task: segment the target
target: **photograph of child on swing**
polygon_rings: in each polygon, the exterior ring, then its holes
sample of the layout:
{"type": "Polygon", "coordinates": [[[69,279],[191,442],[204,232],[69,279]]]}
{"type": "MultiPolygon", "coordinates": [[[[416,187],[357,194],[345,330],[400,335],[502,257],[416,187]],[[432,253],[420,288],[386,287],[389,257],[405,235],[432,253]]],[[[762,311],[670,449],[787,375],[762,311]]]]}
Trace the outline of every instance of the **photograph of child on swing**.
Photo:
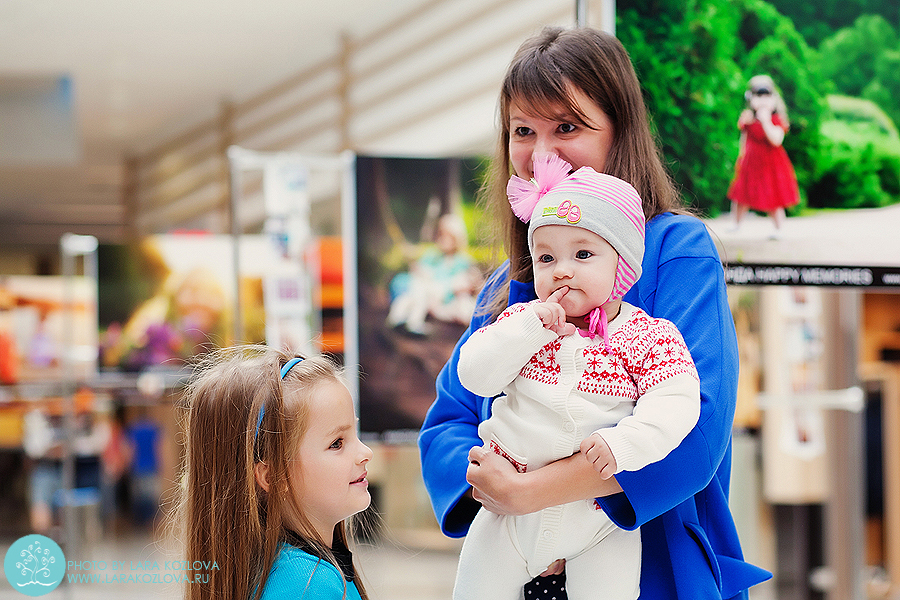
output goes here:
{"type": "Polygon", "coordinates": [[[361,156],[357,158],[357,231],[360,391],[360,423],[363,431],[375,433],[390,431],[417,431],[434,399],[434,380],[471,318],[491,258],[482,244],[487,226],[474,202],[481,179],[482,161],[472,158],[389,158],[361,156]]]}

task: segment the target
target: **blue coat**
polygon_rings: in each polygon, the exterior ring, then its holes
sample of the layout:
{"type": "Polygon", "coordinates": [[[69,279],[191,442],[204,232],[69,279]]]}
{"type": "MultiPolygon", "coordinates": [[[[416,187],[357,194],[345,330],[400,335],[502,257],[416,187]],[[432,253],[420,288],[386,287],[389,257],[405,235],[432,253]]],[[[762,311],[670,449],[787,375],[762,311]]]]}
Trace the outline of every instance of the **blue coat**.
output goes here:
{"type": "MultiPolygon", "coordinates": [[[[650,600],[686,600],[747,598],[746,589],[771,577],[770,573],[744,561],[728,501],[731,460],[731,431],[735,409],[739,362],[735,329],[726,294],[723,269],[717,251],[703,223],[694,217],[665,213],[647,223],[642,277],[623,299],[652,315],[675,322],[689,347],[701,379],[701,413],[696,427],[669,456],[636,472],[621,472],[615,477],[625,492],[598,500],[612,520],[623,529],[642,528],[643,551],[640,598],[650,600]]],[[[427,414],[419,438],[424,480],[441,528],[448,537],[464,537],[474,515],[459,502],[469,488],[465,478],[470,447],[481,445],[476,426],[490,415],[490,399],[475,396],[463,388],[457,377],[458,350],[463,341],[491,318],[478,312],[436,381],[437,398],[427,414]]],[[[514,281],[510,285],[509,304],[534,299],[533,285],[514,281]]],[[[494,273],[479,298],[479,307],[487,301],[491,290],[506,278],[506,265],[494,273]]]]}

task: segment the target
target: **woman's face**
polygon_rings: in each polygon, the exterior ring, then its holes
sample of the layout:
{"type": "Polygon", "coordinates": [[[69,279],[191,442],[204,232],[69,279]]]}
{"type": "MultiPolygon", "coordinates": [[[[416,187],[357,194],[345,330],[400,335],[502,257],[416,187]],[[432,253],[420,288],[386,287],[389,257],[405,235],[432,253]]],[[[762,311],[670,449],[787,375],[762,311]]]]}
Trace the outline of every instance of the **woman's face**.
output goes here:
{"type": "Polygon", "coordinates": [[[577,107],[585,115],[588,126],[582,125],[577,115],[573,114],[562,105],[551,120],[537,115],[538,111],[531,106],[512,101],[509,108],[510,156],[515,172],[520,178],[529,179],[533,177],[533,157],[549,153],[557,155],[577,169],[588,165],[598,172],[603,172],[608,154],[614,140],[614,127],[606,113],[580,90],[572,88],[571,95],[577,107]]]}

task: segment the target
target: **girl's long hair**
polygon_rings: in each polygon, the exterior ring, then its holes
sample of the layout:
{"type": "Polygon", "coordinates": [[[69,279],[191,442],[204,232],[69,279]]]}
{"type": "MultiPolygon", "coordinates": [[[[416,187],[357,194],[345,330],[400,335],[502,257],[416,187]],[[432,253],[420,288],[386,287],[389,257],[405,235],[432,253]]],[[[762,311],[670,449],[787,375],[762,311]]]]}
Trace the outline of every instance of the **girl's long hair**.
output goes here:
{"type": "MultiPolygon", "coordinates": [[[[532,261],[527,244],[528,225],[518,220],[510,210],[505,187],[513,172],[509,151],[510,135],[509,112],[512,101],[536,111],[537,116],[555,120],[559,106],[581,118],[581,126],[592,127],[571,96],[571,87],[580,90],[608,116],[613,125],[613,141],[606,159],[605,172],[631,183],[642,197],[646,221],[665,212],[688,213],[661,158],[661,152],[652,134],[639,82],[626,50],[614,36],[589,28],[546,27],[538,34],[523,43],[512,60],[501,87],[499,114],[500,126],[497,153],[480,199],[494,214],[493,222],[498,223],[505,252],[510,261],[509,278],[525,282],[533,281],[532,261]]],[[[508,295],[508,284],[498,287],[486,310],[494,316],[505,308],[508,295]]]]}
{"type": "MultiPolygon", "coordinates": [[[[186,451],[180,508],[188,565],[214,563],[218,568],[204,569],[195,580],[194,573],[188,573],[186,600],[244,600],[260,597],[281,545],[286,541],[288,527],[328,561],[340,567],[323,539],[316,534],[297,499],[289,474],[289,457],[295,455],[307,427],[308,400],[318,384],[327,381],[342,381],[341,369],[324,356],[309,357],[293,367],[282,382],[279,370],[292,356],[263,346],[244,346],[215,353],[205,360],[200,374],[187,389],[186,451]],[[269,491],[265,492],[255,481],[255,464],[266,462],[269,491]],[[257,428],[257,421],[262,407],[265,415],[257,428]]],[[[343,521],[335,527],[335,540],[350,542],[343,521]]],[[[357,574],[354,580],[364,600],[368,597],[357,574]]]]}

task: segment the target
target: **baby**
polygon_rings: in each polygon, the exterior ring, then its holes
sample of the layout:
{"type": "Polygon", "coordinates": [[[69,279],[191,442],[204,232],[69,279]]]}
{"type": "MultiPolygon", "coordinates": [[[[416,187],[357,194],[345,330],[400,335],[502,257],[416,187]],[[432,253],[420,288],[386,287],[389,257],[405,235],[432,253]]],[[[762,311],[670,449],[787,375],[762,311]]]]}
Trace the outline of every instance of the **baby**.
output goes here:
{"type": "MultiPolygon", "coordinates": [[[[605,479],[623,470],[637,470],[668,455],[696,424],[700,409],[699,381],[694,363],[679,331],[670,321],[653,318],[621,299],[641,274],[644,240],[644,218],[640,197],[630,184],[585,166],[570,174],[571,166],[554,155],[535,162],[535,182],[526,182],[514,176],[507,187],[514,213],[529,225],[528,236],[538,300],[509,306],[495,322],[473,333],[461,348],[458,370],[461,383],[474,394],[494,398],[491,417],[478,426],[484,446],[499,454],[523,473],[580,452],[605,479]]],[[[556,559],[565,558],[568,597],[632,600],[638,597],[641,555],[640,532],[619,530],[594,502],[580,501],[521,516],[503,516],[480,510],[468,532],[461,554],[453,598],[517,599],[524,584],[543,572],[556,559]]]]}

